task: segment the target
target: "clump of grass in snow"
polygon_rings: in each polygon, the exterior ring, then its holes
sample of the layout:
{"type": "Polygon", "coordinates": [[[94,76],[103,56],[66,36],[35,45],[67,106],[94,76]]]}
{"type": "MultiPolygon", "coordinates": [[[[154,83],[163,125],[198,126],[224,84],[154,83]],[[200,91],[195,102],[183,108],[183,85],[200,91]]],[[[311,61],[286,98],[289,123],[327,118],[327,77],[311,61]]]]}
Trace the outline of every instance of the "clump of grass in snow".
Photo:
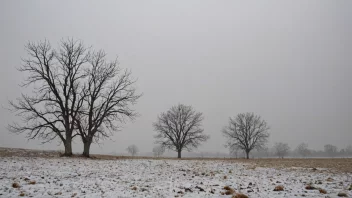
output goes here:
{"type": "Polygon", "coordinates": [[[32,180],[34,181],[30,181],[29,184],[33,185],[36,184],[36,181],[32,180]]]}
{"type": "Polygon", "coordinates": [[[275,187],[274,190],[275,191],[283,191],[284,189],[285,188],[281,185],[279,185],[275,187]]]}
{"type": "Polygon", "coordinates": [[[313,186],[309,184],[310,185],[308,185],[304,188],[307,190],[313,190],[317,189],[313,186]]]}
{"type": "Polygon", "coordinates": [[[320,187],[319,192],[322,194],[327,194],[327,191],[321,188],[320,187]]]}
{"type": "Polygon", "coordinates": [[[21,186],[19,184],[15,182],[15,183],[12,184],[12,187],[15,188],[19,188],[21,186]]]}
{"type": "Polygon", "coordinates": [[[348,195],[344,192],[340,192],[339,194],[338,192],[338,197],[348,197],[348,195]]]}
{"type": "Polygon", "coordinates": [[[329,182],[331,182],[335,180],[333,179],[330,177],[325,180],[329,182]]]}
{"type": "Polygon", "coordinates": [[[237,194],[232,196],[232,198],[250,198],[246,195],[241,193],[237,193],[237,194]]]}
{"type": "Polygon", "coordinates": [[[227,195],[233,195],[235,193],[234,189],[230,188],[232,187],[226,186],[222,189],[226,190],[224,194],[227,195]]]}

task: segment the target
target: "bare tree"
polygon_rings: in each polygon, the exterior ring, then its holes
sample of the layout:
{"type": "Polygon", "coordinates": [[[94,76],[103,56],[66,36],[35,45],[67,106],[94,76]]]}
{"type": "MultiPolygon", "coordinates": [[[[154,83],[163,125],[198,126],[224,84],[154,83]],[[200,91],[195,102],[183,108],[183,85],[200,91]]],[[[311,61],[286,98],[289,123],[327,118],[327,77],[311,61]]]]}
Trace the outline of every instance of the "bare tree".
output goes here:
{"type": "Polygon", "coordinates": [[[117,59],[109,63],[106,59],[106,55],[103,51],[93,52],[89,60],[90,67],[86,70],[86,79],[80,97],[83,98],[83,106],[81,112],[76,120],[76,125],[78,130],[78,134],[81,136],[84,146],[83,156],[89,157],[90,151],[90,147],[93,141],[97,142],[101,139],[110,137],[113,133],[119,129],[118,124],[125,122],[125,119],[134,119],[137,115],[131,107],[142,96],[136,93],[134,85],[135,81],[131,77],[131,72],[119,69],[117,59]]]}
{"type": "Polygon", "coordinates": [[[296,149],[297,153],[304,157],[308,157],[306,156],[310,155],[310,150],[308,148],[308,144],[306,143],[302,143],[298,145],[296,149]]]}
{"type": "Polygon", "coordinates": [[[159,145],[157,146],[155,146],[152,151],[153,151],[154,157],[159,157],[163,155],[165,151],[165,148],[163,146],[159,145]]]}
{"type": "Polygon", "coordinates": [[[275,143],[274,148],[276,155],[281,158],[285,158],[283,157],[286,156],[290,150],[290,148],[287,143],[286,143],[278,142],[280,143],[275,143]]]}
{"type": "Polygon", "coordinates": [[[190,151],[194,148],[197,148],[201,142],[205,142],[209,137],[202,132],[204,131],[201,127],[201,123],[203,119],[202,113],[196,111],[190,106],[180,104],[173,107],[165,113],[161,113],[158,117],[157,122],[153,123],[154,130],[158,133],[155,135],[156,143],[161,145],[166,148],[176,151],[178,154],[178,158],[181,158],[181,153],[183,149],[190,151]]]}
{"type": "Polygon", "coordinates": [[[324,151],[327,155],[331,157],[335,157],[337,154],[337,150],[339,149],[335,146],[330,144],[328,144],[324,146],[324,151]]]}
{"type": "Polygon", "coordinates": [[[246,158],[249,159],[249,153],[254,149],[259,149],[263,147],[266,143],[269,136],[268,132],[269,128],[266,121],[262,120],[260,116],[254,115],[254,113],[241,113],[234,118],[230,118],[229,125],[223,129],[223,133],[227,140],[226,146],[230,147],[238,148],[242,150],[246,153],[246,158]]]}
{"type": "Polygon", "coordinates": [[[350,156],[352,155],[352,145],[348,145],[345,150],[346,154],[350,156]]]}
{"type": "Polygon", "coordinates": [[[126,150],[127,150],[127,152],[131,154],[133,156],[135,156],[139,151],[137,146],[135,145],[131,145],[129,146],[128,146],[126,150]]]}
{"type": "Polygon", "coordinates": [[[47,41],[36,43],[28,43],[26,47],[28,58],[23,60],[23,64],[19,69],[19,71],[27,73],[28,77],[23,84],[24,87],[30,88],[34,87],[31,95],[23,95],[15,101],[10,101],[11,110],[24,119],[22,124],[14,123],[8,126],[9,130],[15,133],[26,133],[28,139],[42,139],[43,143],[50,142],[58,137],[65,146],[65,151],[64,155],[68,156],[72,155],[72,140],[74,137],[74,121],[79,113],[83,101],[77,96],[81,91],[80,80],[85,77],[82,72],[90,56],[89,52],[80,41],[71,40],[61,40],[59,49],[56,51],[52,49],[50,43],[47,41]]]}
{"type": "Polygon", "coordinates": [[[237,160],[238,156],[238,151],[241,150],[240,148],[235,145],[231,145],[233,146],[229,146],[229,152],[231,157],[235,157],[237,160]]]}

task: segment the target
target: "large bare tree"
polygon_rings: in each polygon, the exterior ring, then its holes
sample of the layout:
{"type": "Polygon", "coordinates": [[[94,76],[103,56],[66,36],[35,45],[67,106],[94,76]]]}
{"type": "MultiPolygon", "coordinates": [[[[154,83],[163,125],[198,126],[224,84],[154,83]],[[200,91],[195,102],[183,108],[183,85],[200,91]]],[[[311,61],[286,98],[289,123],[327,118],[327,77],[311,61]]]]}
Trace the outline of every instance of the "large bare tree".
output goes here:
{"type": "Polygon", "coordinates": [[[33,139],[38,138],[46,142],[59,138],[65,147],[65,151],[64,155],[68,156],[72,155],[72,139],[74,136],[74,121],[79,113],[83,101],[77,96],[81,91],[80,80],[85,77],[83,73],[84,68],[89,59],[90,55],[89,51],[84,46],[82,42],[71,39],[61,41],[57,52],[53,49],[48,41],[36,43],[28,43],[26,47],[28,58],[23,59],[23,64],[18,70],[29,74],[22,86],[33,89],[32,94],[27,95],[23,94],[15,101],[10,101],[11,109],[18,116],[23,117],[23,122],[10,124],[8,129],[15,133],[26,133],[28,139],[33,139]]]}
{"type": "Polygon", "coordinates": [[[226,146],[230,148],[238,148],[244,151],[246,154],[247,159],[249,159],[249,153],[254,149],[259,149],[263,147],[266,143],[269,136],[268,132],[269,128],[265,120],[262,120],[260,116],[254,115],[254,113],[242,113],[233,118],[230,118],[228,126],[224,127],[223,131],[223,135],[227,138],[226,146]]]}
{"type": "Polygon", "coordinates": [[[110,137],[113,133],[119,129],[119,124],[125,122],[125,118],[134,119],[137,115],[131,107],[133,105],[137,102],[141,95],[136,93],[136,90],[134,86],[135,82],[131,76],[131,72],[127,70],[123,70],[119,68],[117,60],[110,62],[106,61],[106,54],[102,51],[97,52],[93,52],[89,60],[90,67],[86,71],[86,81],[83,86],[80,96],[83,100],[83,106],[76,120],[76,125],[78,130],[78,134],[81,136],[84,146],[83,156],[89,157],[90,147],[93,141],[98,142],[100,139],[110,137]]]}
{"type": "Polygon", "coordinates": [[[153,123],[154,130],[158,133],[155,136],[157,145],[158,144],[164,147],[177,152],[178,154],[178,158],[181,158],[181,153],[183,149],[190,151],[194,148],[197,148],[201,143],[206,141],[210,136],[204,134],[201,125],[203,118],[202,113],[196,111],[190,106],[180,104],[173,107],[165,113],[161,113],[158,117],[157,122],[153,123]]]}

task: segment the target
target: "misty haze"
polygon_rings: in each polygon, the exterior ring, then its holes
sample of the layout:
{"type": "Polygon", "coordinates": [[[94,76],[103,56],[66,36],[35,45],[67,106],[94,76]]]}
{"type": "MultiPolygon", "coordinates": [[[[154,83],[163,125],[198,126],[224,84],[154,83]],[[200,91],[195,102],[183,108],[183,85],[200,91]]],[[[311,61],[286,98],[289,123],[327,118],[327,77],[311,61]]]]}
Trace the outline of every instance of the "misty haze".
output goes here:
{"type": "Polygon", "coordinates": [[[2,127],[0,139],[0,197],[230,197],[234,198],[259,197],[352,197],[352,77],[352,2],[348,1],[204,1],[38,1],[5,1],[0,2],[1,45],[0,50],[1,69],[0,76],[1,103],[0,120],[2,127]]]}

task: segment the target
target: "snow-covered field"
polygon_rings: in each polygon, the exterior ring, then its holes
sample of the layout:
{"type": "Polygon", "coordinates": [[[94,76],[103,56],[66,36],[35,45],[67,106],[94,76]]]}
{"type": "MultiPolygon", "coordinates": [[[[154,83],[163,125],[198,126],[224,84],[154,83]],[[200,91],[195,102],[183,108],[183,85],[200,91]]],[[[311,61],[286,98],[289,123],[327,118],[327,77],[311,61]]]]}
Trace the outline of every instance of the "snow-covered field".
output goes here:
{"type": "Polygon", "coordinates": [[[325,170],[317,170],[297,168],[283,169],[264,168],[256,167],[252,164],[246,164],[232,161],[188,160],[150,160],[142,159],[106,160],[95,160],[79,158],[37,158],[15,157],[1,157],[0,162],[0,197],[16,197],[20,196],[33,197],[133,197],[230,197],[234,195],[222,195],[226,190],[222,189],[227,186],[252,198],[268,197],[337,197],[338,193],[343,191],[352,198],[352,191],[348,190],[352,182],[352,174],[341,173],[325,170]],[[284,186],[284,191],[273,191],[278,184],[284,186]],[[318,189],[310,190],[304,189],[310,183],[318,189]],[[328,194],[320,194],[319,188],[326,190],[328,194]]]}

